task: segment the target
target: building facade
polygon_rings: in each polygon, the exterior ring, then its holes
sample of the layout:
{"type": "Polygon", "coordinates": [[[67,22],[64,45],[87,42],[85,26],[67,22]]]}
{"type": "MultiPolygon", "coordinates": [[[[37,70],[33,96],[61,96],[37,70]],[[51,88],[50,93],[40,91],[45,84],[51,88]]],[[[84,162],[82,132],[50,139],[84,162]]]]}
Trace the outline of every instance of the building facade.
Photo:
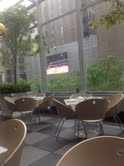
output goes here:
{"type": "MultiPolygon", "coordinates": [[[[49,78],[53,74],[59,73],[64,73],[65,71],[70,73],[76,70],[79,70],[80,66],[79,61],[79,42],[78,38],[77,9],[76,0],[46,0],[41,3],[41,17],[42,23],[41,27],[43,32],[43,34],[47,40],[47,42],[49,49],[49,53],[46,53],[47,68],[47,72],[49,78]],[[66,65],[63,72],[61,68],[61,72],[57,71],[58,66],[63,65],[66,60],[66,65]],[[48,69],[49,58],[50,60],[51,58],[51,62],[53,69],[48,69]],[[67,56],[65,59],[62,59],[62,56],[65,52],[67,56]],[[55,57],[59,59],[55,60],[54,56],[55,57]],[[52,64],[57,64],[56,66],[52,64]],[[67,69],[66,71],[67,67],[68,65],[68,71],[67,69]],[[56,61],[55,63],[54,60],[56,61]]],[[[82,18],[83,32],[83,49],[84,53],[85,65],[92,62],[98,55],[97,50],[97,39],[94,31],[88,26],[89,22],[89,21],[93,20],[94,16],[94,12],[91,8],[89,9],[84,11],[84,14],[82,18]]],[[[29,68],[27,67],[26,71],[31,71],[30,70],[31,66],[34,66],[33,63],[37,66],[39,66],[39,69],[32,70],[32,74],[28,72],[26,72],[28,77],[26,78],[31,79],[32,76],[36,75],[36,76],[40,75],[40,67],[37,63],[41,60],[38,60],[39,56],[38,54],[37,57],[31,58],[32,60],[33,61],[29,60],[30,57],[27,57],[25,61],[26,61],[26,66],[30,66],[29,68]],[[27,63],[30,62],[30,64],[27,63]]]]}

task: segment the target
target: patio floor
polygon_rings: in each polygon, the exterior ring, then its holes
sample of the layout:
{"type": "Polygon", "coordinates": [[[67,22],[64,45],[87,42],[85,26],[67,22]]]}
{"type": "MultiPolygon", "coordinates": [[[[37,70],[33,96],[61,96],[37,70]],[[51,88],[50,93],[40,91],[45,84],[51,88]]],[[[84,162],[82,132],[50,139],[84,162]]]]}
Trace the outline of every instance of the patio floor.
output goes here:
{"type": "MultiPolygon", "coordinates": [[[[58,161],[65,152],[74,145],[83,140],[78,138],[74,135],[73,127],[73,123],[74,124],[72,120],[68,121],[66,121],[63,127],[59,138],[57,142],[54,135],[54,133],[56,128],[56,124],[53,124],[53,121],[46,117],[42,117],[41,120],[41,122],[37,124],[27,125],[28,130],[27,135],[25,141],[25,145],[23,151],[22,157],[21,164],[20,166],[42,166],[40,165],[47,166],[55,166],[58,161]]],[[[124,131],[121,131],[120,128],[110,123],[109,124],[105,122],[103,126],[104,126],[104,135],[111,135],[124,137],[124,131]]]]}

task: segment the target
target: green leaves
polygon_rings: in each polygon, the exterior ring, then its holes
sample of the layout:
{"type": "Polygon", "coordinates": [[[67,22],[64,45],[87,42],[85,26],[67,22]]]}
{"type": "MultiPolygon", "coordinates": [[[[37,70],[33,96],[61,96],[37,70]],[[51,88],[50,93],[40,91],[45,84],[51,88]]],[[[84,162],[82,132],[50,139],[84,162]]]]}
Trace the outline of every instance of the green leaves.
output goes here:
{"type": "MultiPolygon", "coordinates": [[[[49,53],[50,51],[48,43],[48,37],[43,35],[41,38],[43,43],[43,48],[45,52],[49,53]]],[[[40,52],[39,51],[39,42],[40,44],[39,40],[40,36],[38,35],[36,35],[34,41],[34,43],[37,47],[35,54],[36,53],[40,52]]]]}
{"type": "Polygon", "coordinates": [[[4,39],[4,43],[6,47],[7,48],[5,52],[7,54],[4,56],[8,57],[8,60],[5,57],[4,60],[4,64],[7,64],[12,65],[14,73],[15,83],[17,82],[16,77],[16,68],[19,67],[18,63],[18,59],[19,57],[29,55],[33,53],[32,49],[32,45],[33,41],[31,37],[31,33],[30,26],[34,23],[36,19],[35,17],[36,17],[34,12],[30,13],[27,10],[24,6],[18,5],[19,6],[14,6],[1,13],[0,14],[0,18],[1,22],[3,22],[7,29],[6,36],[2,39],[4,39]],[[9,63],[8,61],[9,60],[9,63]]]}
{"type": "Polygon", "coordinates": [[[40,86],[41,88],[41,78],[40,77],[36,77],[34,78],[30,81],[29,82],[31,90],[31,91],[35,92],[39,92],[41,90],[40,86]]]}
{"type": "Polygon", "coordinates": [[[122,82],[123,72],[123,64],[119,60],[112,56],[107,56],[109,57],[101,58],[97,59],[96,62],[88,66],[87,71],[87,78],[88,90],[120,90],[122,86],[123,80],[122,82]]]}
{"type": "Polygon", "coordinates": [[[103,15],[98,19],[94,21],[89,24],[93,29],[97,29],[100,25],[105,25],[107,29],[108,29],[117,24],[124,24],[124,2],[120,0],[105,0],[106,2],[110,2],[111,6],[111,10],[105,15],[103,15]]]}
{"type": "Polygon", "coordinates": [[[72,91],[70,92],[75,92],[76,88],[80,88],[80,75],[79,71],[76,71],[70,74],[57,75],[50,79],[49,78],[48,85],[48,90],[51,92],[68,92],[72,91]]]}
{"type": "Polygon", "coordinates": [[[15,85],[16,84],[8,83],[4,84],[0,84],[0,93],[10,93],[19,92],[23,92],[30,91],[30,84],[26,82],[22,81],[24,82],[19,82],[19,83],[15,85]]]}

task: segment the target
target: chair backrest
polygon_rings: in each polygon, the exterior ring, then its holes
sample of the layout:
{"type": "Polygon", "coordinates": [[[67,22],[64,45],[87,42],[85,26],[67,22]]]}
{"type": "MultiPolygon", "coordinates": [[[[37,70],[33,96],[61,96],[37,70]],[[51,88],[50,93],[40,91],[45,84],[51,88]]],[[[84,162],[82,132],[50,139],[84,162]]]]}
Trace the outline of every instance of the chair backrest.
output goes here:
{"type": "Polygon", "coordinates": [[[5,102],[8,110],[13,112],[14,110],[15,112],[15,105],[14,101],[11,97],[5,96],[4,98],[4,102],[5,102]]]}
{"type": "Polygon", "coordinates": [[[54,93],[49,96],[44,98],[42,102],[38,107],[38,109],[43,109],[44,110],[53,105],[52,103],[53,99],[54,93]]]}
{"type": "Polygon", "coordinates": [[[79,119],[82,120],[94,120],[103,119],[105,114],[106,108],[107,110],[108,103],[106,99],[90,99],[83,101],[77,104],[75,108],[76,111],[79,119]]]}
{"type": "Polygon", "coordinates": [[[109,116],[107,117],[114,115],[114,114],[118,114],[120,112],[119,107],[119,106],[124,98],[124,97],[123,93],[116,93],[118,94],[114,94],[106,98],[108,102],[108,108],[106,112],[106,116],[109,116]]]}
{"type": "Polygon", "coordinates": [[[34,110],[36,107],[36,100],[34,98],[26,97],[24,98],[20,98],[16,100],[15,99],[16,111],[21,111],[19,112],[34,110]]]}
{"type": "Polygon", "coordinates": [[[98,137],[97,137],[85,140],[71,148],[70,150],[65,153],[65,154],[60,160],[57,165],[58,166],[123,166],[124,164],[124,138],[122,138],[111,136],[100,136],[98,137]]]}
{"type": "Polygon", "coordinates": [[[72,116],[73,114],[74,116],[74,111],[59,101],[55,99],[53,99],[53,106],[55,106],[57,111],[58,116],[67,118],[71,118],[72,116]]]}
{"type": "Polygon", "coordinates": [[[8,150],[0,154],[0,165],[13,166],[19,166],[20,164],[21,155],[23,147],[24,139],[25,139],[27,130],[25,125],[22,121],[15,119],[11,120],[8,120],[0,123],[0,146],[1,146],[7,149],[8,150]]]}

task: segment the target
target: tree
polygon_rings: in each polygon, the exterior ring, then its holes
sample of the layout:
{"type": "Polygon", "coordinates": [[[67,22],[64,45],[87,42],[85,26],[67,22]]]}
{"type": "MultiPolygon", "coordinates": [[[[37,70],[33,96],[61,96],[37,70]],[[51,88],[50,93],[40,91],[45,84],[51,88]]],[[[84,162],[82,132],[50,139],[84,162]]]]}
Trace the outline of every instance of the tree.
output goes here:
{"type": "Polygon", "coordinates": [[[103,0],[106,2],[110,2],[111,6],[111,10],[107,14],[103,15],[98,19],[92,22],[90,25],[92,28],[96,29],[101,25],[106,25],[107,29],[117,24],[124,24],[124,1],[122,0],[103,0]]]}
{"type": "Polygon", "coordinates": [[[9,65],[10,66],[12,67],[14,76],[14,82],[16,85],[17,81],[17,67],[19,67],[18,60],[18,58],[28,55],[32,54],[32,43],[34,43],[33,39],[31,37],[32,30],[30,30],[30,26],[35,22],[35,13],[33,12],[28,12],[26,8],[24,6],[18,5],[19,6],[14,6],[1,13],[0,14],[0,19],[2,23],[6,26],[7,30],[5,37],[3,39],[5,44],[8,49],[6,52],[6,58],[4,59],[8,59],[9,65]]]}
{"type": "MultiPolygon", "coordinates": [[[[44,52],[49,53],[50,52],[50,48],[48,42],[49,44],[48,39],[49,38],[45,35],[42,35],[41,40],[42,38],[44,52]]],[[[39,43],[40,43],[39,38],[40,38],[39,35],[37,35],[35,36],[34,47],[36,55],[38,52],[39,54],[39,48],[40,50],[39,43]]]]}

